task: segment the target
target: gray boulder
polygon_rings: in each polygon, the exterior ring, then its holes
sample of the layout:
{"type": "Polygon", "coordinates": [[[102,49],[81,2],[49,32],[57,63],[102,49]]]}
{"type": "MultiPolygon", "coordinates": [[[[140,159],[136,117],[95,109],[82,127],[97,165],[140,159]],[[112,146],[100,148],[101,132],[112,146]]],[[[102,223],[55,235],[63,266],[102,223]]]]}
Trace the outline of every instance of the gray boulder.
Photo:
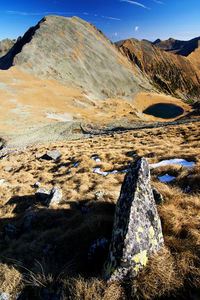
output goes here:
{"type": "Polygon", "coordinates": [[[60,187],[55,187],[51,190],[50,199],[49,205],[55,205],[59,204],[59,203],[62,198],[62,191],[60,187]]]}
{"type": "Polygon", "coordinates": [[[148,259],[152,253],[157,251],[164,245],[164,241],[162,231],[160,219],[158,215],[152,190],[150,184],[150,174],[148,162],[145,158],[141,158],[136,163],[132,164],[124,179],[121,190],[120,196],[117,202],[115,214],[111,241],[109,251],[109,256],[104,266],[103,275],[106,280],[123,280],[128,276],[135,277],[138,273],[147,263],[148,259]]]}
{"type": "Polygon", "coordinates": [[[42,159],[49,160],[58,160],[61,156],[60,152],[58,150],[54,150],[49,152],[48,152],[41,157],[42,159]]]}
{"type": "Polygon", "coordinates": [[[62,191],[60,187],[55,187],[51,189],[45,189],[47,188],[42,189],[40,188],[36,191],[35,195],[38,200],[43,202],[44,205],[48,207],[51,206],[59,204],[59,203],[62,198],[62,191]]]}

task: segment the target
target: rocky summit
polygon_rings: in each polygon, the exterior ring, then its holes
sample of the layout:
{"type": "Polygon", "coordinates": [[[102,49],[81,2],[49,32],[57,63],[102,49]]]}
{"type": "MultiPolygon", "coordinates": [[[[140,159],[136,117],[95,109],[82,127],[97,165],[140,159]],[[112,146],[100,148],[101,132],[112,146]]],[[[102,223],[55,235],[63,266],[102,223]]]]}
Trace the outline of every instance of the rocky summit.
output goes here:
{"type": "Polygon", "coordinates": [[[105,264],[104,269],[104,277],[108,280],[124,280],[127,276],[131,277],[135,277],[138,273],[147,263],[149,257],[152,253],[157,251],[164,246],[164,242],[160,220],[158,215],[154,198],[150,183],[150,172],[147,160],[145,158],[141,158],[133,164],[125,176],[120,195],[116,205],[113,228],[108,260],[105,264]]]}

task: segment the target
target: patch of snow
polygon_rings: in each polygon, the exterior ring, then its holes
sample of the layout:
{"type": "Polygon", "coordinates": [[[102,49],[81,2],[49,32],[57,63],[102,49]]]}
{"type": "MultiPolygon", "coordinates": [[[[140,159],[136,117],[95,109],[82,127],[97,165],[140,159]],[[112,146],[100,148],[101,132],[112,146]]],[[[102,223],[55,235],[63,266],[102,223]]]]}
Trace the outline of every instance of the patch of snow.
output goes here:
{"type": "Polygon", "coordinates": [[[158,162],[160,163],[151,164],[149,165],[153,168],[156,168],[161,166],[174,165],[179,164],[186,167],[193,167],[195,164],[195,162],[190,162],[186,160],[182,159],[178,159],[176,158],[174,159],[165,160],[158,162]]]}
{"type": "Polygon", "coordinates": [[[123,170],[120,172],[124,173],[128,172],[128,169],[124,169],[126,170],[123,170]]]}
{"type": "Polygon", "coordinates": [[[95,156],[90,157],[97,162],[101,162],[101,161],[97,155],[93,155],[95,156]]]}
{"type": "Polygon", "coordinates": [[[191,174],[187,176],[187,178],[191,178],[192,176],[192,174],[191,174]]]}
{"type": "Polygon", "coordinates": [[[101,175],[106,176],[108,175],[108,172],[104,172],[100,171],[100,168],[94,168],[94,172],[101,175]]]}
{"type": "Polygon", "coordinates": [[[56,120],[65,122],[66,121],[72,121],[73,119],[73,115],[72,115],[68,113],[60,114],[62,113],[46,113],[46,117],[50,119],[54,119],[56,120]]]}
{"type": "Polygon", "coordinates": [[[117,170],[113,170],[113,171],[107,173],[114,174],[118,173],[118,171],[117,170]]]}
{"type": "Polygon", "coordinates": [[[74,101],[78,104],[83,106],[88,107],[88,104],[80,101],[80,100],[74,98],[74,101]]]}
{"type": "Polygon", "coordinates": [[[4,179],[0,179],[0,186],[3,185],[3,184],[5,180],[4,179]]]}
{"type": "Polygon", "coordinates": [[[62,165],[58,168],[66,168],[68,166],[64,165],[62,165]]]}
{"type": "MultiPolygon", "coordinates": [[[[101,168],[94,168],[94,172],[101,175],[106,176],[109,174],[115,174],[121,172],[117,170],[108,171],[104,171],[104,172],[99,169],[101,168]]],[[[129,170],[122,170],[121,173],[125,173],[129,170]]]]}
{"type": "Polygon", "coordinates": [[[159,181],[162,182],[170,182],[176,178],[176,177],[171,176],[167,174],[164,175],[160,177],[158,177],[159,181]]]}
{"type": "Polygon", "coordinates": [[[77,168],[79,164],[79,162],[75,163],[75,165],[71,168],[77,168]]]}

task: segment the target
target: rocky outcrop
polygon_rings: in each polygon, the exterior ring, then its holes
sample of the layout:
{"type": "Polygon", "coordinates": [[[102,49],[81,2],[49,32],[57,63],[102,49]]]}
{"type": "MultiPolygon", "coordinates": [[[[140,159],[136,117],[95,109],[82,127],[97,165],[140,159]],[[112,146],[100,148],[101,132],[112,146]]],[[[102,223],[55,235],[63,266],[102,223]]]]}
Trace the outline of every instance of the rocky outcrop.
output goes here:
{"type": "Polygon", "coordinates": [[[158,42],[153,44],[150,42],[145,40],[139,41],[135,39],[130,39],[122,41],[116,43],[117,47],[119,47],[120,51],[124,54],[146,74],[147,74],[154,84],[154,86],[163,92],[192,101],[199,99],[200,91],[200,69],[197,64],[191,63],[195,60],[183,56],[164,51],[156,46],[160,43],[158,42]]]}
{"type": "Polygon", "coordinates": [[[106,280],[123,280],[128,276],[135,277],[138,273],[146,264],[151,254],[159,250],[164,244],[160,219],[158,215],[152,190],[150,184],[150,173],[148,163],[145,158],[141,158],[136,163],[132,165],[125,177],[121,190],[120,196],[116,205],[112,235],[109,252],[109,257],[104,266],[103,275],[106,280]]]}
{"type": "Polygon", "coordinates": [[[36,191],[35,195],[37,199],[43,203],[43,205],[48,206],[46,207],[51,207],[55,205],[58,205],[62,198],[62,192],[61,188],[56,186],[57,187],[51,188],[53,189],[40,188],[36,191]]]}

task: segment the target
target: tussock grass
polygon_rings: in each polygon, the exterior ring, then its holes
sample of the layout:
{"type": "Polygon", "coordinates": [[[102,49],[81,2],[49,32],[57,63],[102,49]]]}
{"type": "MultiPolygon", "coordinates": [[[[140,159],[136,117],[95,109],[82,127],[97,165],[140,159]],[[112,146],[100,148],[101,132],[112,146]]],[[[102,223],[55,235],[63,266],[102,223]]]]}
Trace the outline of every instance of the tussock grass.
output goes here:
{"type": "Polygon", "coordinates": [[[0,187],[0,262],[1,266],[0,275],[1,291],[15,295],[19,291],[24,290],[30,299],[44,299],[44,290],[52,288],[52,291],[62,293],[62,299],[110,300],[133,299],[171,299],[175,298],[190,299],[197,293],[200,283],[200,194],[199,182],[200,158],[199,123],[187,125],[170,127],[163,129],[142,130],[109,136],[100,136],[96,138],[86,140],[61,142],[34,146],[22,151],[16,152],[0,160],[1,177],[5,181],[0,187]],[[160,192],[164,199],[164,205],[157,206],[161,220],[165,242],[165,247],[151,257],[147,265],[134,280],[130,278],[127,282],[119,282],[105,283],[101,277],[101,269],[108,253],[108,247],[111,235],[115,205],[119,195],[124,176],[122,171],[139,156],[144,156],[148,158],[149,163],[156,163],[164,159],[181,158],[197,162],[193,168],[186,168],[179,165],[161,167],[151,170],[152,186],[160,192]],[[60,204],[50,209],[45,207],[33,196],[36,190],[32,186],[37,181],[41,182],[41,187],[50,188],[56,185],[62,188],[63,198],[60,204]],[[59,162],[41,160],[37,158],[51,150],[60,150],[61,158],[59,162]],[[89,260],[88,253],[93,243],[99,238],[104,238],[108,241],[104,249],[98,249],[89,260]],[[16,226],[17,231],[16,236],[5,242],[4,237],[7,223],[16,226]],[[158,182],[158,177],[167,173],[177,178],[173,182],[167,183],[158,182]],[[109,174],[105,177],[93,172],[95,167],[100,167],[101,171],[119,170],[117,174],[109,174]],[[34,214],[30,229],[23,230],[24,219],[28,214],[34,214]],[[105,192],[101,198],[97,199],[96,194],[99,190],[105,192]],[[97,162],[90,157],[97,155],[101,161],[97,162]],[[80,162],[78,166],[73,168],[76,162],[80,162]],[[185,191],[189,184],[191,190],[185,191]],[[13,169],[4,170],[9,167],[13,169]]]}

